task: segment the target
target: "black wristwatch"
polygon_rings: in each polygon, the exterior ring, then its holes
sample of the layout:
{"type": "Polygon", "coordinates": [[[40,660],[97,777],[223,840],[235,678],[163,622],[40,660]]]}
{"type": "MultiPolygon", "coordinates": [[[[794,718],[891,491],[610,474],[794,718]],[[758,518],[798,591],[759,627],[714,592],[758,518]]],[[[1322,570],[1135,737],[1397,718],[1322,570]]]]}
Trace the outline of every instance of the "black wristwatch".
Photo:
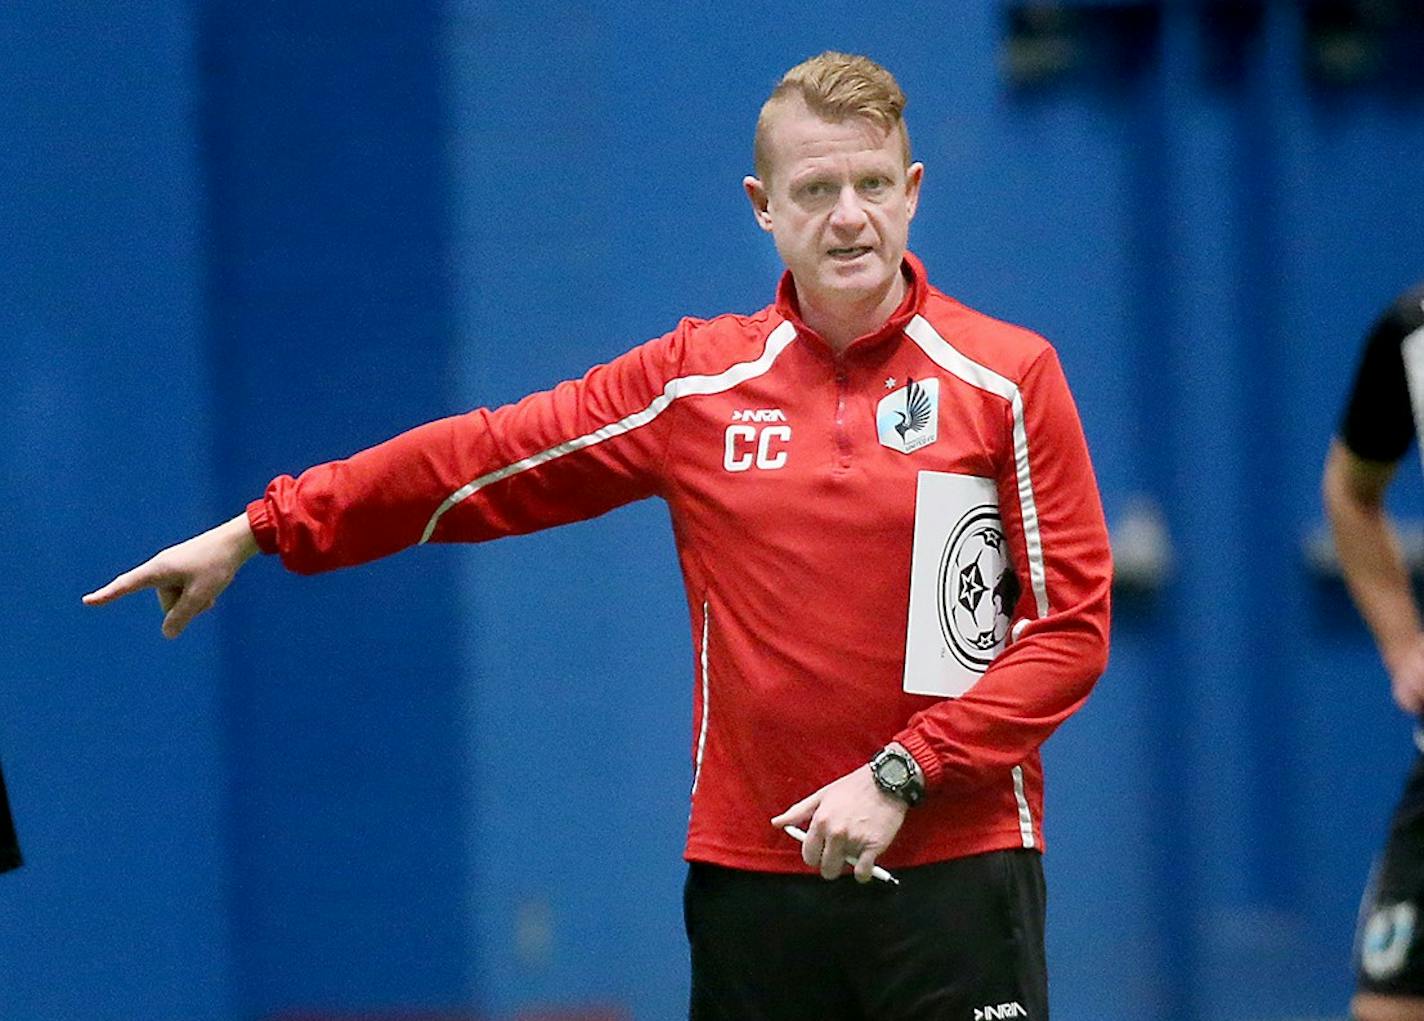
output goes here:
{"type": "Polygon", "coordinates": [[[917,763],[908,753],[897,748],[887,746],[875,755],[870,764],[874,779],[879,788],[913,807],[924,795],[922,775],[917,763]]]}

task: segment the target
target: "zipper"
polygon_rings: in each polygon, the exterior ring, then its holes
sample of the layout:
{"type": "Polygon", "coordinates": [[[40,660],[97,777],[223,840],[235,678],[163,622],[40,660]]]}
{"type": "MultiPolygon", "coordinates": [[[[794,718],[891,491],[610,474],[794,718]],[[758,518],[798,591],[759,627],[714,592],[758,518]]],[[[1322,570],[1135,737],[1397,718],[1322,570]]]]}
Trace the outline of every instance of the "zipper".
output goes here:
{"type": "Polygon", "coordinates": [[[838,456],[836,466],[838,470],[849,468],[851,460],[851,444],[846,422],[846,417],[848,382],[848,373],[843,363],[838,359],[835,370],[837,397],[835,420],[836,443],[838,456]]]}

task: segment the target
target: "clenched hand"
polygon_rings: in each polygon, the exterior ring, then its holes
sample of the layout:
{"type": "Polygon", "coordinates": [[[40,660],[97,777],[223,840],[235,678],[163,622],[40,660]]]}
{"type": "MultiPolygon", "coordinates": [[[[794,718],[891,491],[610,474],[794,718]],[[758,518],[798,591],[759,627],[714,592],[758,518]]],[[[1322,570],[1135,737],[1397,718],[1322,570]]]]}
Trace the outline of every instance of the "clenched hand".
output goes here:
{"type": "Polygon", "coordinates": [[[870,883],[876,860],[890,845],[899,831],[908,808],[905,802],[878,788],[868,764],[836,780],[795,804],[772,820],[772,825],[777,828],[798,824],[807,831],[807,838],[802,845],[802,858],[809,866],[819,869],[825,879],[835,879],[845,872],[847,855],[859,858],[853,872],[858,883],[870,883]]]}

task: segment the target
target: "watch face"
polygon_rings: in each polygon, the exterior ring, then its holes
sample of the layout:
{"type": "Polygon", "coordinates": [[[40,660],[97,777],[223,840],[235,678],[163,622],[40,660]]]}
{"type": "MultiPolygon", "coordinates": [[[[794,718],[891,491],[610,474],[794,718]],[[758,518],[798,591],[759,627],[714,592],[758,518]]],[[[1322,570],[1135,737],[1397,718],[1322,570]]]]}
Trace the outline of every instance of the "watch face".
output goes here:
{"type": "Polygon", "coordinates": [[[910,777],[910,773],[906,763],[898,757],[887,757],[879,763],[878,774],[884,784],[897,789],[906,784],[910,777]]]}

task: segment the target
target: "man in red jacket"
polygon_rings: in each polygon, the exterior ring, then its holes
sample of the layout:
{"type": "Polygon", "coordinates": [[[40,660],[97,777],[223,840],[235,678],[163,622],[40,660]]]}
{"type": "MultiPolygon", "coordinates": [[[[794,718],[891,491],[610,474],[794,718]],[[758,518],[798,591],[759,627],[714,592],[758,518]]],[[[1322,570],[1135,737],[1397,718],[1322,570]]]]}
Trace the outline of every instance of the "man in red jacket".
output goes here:
{"type": "Polygon", "coordinates": [[[243,516],[169,549],[85,598],[96,604],[145,587],[158,590],[165,635],[176,636],[260,549],[302,573],[353,565],[424,542],[481,541],[587,518],[654,494],[670,506],[696,652],[694,762],[685,907],[693,969],[691,1017],[705,1021],[1047,1017],[1039,744],[1085,700],[1106,662],[1111,567],[1102,512],[1080,423],[1055,353],[1041,337],[974,312],[934,288],[906,243],[924,172],[911,158],[901,90],[887,71],[865,58],[827,52],[790,70],[763,107],[756,130],[755,173],[743,182],[758,224],[771,234],[787,267],[774,303],[756,314],[692,321],[544,394],[424,425],[353,457],[274,480],[243,516]],[[899,880],[868,885],[878,865],[899,880]],[[851,864],[860,883],[834,882],[851,864]]]}

